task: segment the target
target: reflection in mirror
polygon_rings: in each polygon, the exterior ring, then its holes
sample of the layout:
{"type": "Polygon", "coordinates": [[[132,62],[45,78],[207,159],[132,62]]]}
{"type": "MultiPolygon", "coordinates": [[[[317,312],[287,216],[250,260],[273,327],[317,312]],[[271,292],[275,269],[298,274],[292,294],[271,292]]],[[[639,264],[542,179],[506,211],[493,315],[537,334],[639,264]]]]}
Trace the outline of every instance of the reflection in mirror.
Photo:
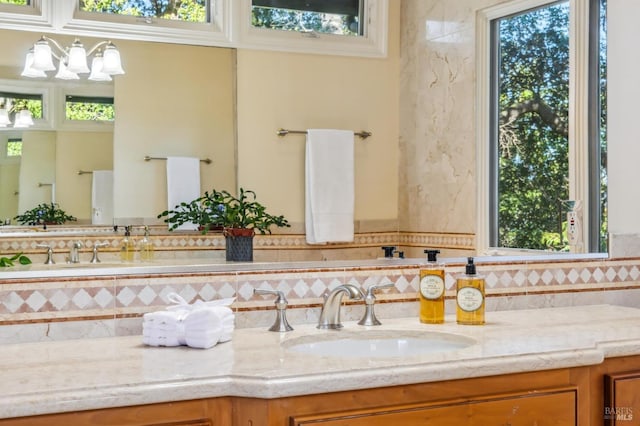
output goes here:
{"type": "MultiPolygon", "coordinates": [[[[78,225],[91,224],[91,201],[92,173],[78,174],[79,171],[114,170],[114,220],[123,224],[163,223],[155,217],[167,208],[166,167],[163,161],[145,162],[144,157],[186,156],[213,159],[213,164],[201,168],[201,192],[213,188],[235,191],[235,53],[233,49],[145,42],[116,40],[127,74],[118,76],[109,84],[100,82],[66,83],[52,78],[36,80],[38,84],[51,86],[57,105],[44,106],[44,119],[28,130],[4,129],[0,131],[0,216],[1,222],[41,203],[55,201],[67,213],[78,218],[78,225]],[[69,95],[103,96],[106,88],[113,97],[116,117],[113,125],[89,123],[66,119],[64,105],[69,95]],[[20,138],[22,143],[21,156],[8,155],[9,146],[20,138]]],[[[24,84],[25,79],[20,77],[26,52],[41,35],[22,31],[0,30],[0,79],[10,79],[24,84]]],[[[55,35],[64,44],[73,41],[73,36],[55,35]]],[[[83,36],[83,42],[90,46],[95,40],[83,36]]]]}

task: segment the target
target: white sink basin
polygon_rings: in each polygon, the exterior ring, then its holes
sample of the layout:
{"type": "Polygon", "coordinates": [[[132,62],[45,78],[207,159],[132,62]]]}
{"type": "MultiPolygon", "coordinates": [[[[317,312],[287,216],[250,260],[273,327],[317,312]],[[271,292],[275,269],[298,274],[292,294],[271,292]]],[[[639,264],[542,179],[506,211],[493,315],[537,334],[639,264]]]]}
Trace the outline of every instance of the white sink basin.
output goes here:
{"type": "Polygon", "coordinates": [[[297,337],[283,342],[283,347],[287,350],[310,355],[346,358],[384,358],[417,356],[425,354],[454,351],[463,349],[476,343],[474,339],[449,333],[397,330],[364,331],[352,332],[338,331],[321,335],[297,337]]]}

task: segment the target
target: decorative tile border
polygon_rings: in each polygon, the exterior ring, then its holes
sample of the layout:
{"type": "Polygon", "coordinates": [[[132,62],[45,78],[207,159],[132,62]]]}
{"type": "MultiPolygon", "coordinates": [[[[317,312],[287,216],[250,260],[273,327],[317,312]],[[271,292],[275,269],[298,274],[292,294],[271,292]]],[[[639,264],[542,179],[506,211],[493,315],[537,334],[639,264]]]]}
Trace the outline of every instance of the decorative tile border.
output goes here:
{"type": "MultiPolygon", "coordinates": [[[[319,270],[294,270],[224,273],[167,274],[143,276],[92,277],[43,280],[32,279],[16,280],[0,280],[0,324],[31,323],[82,319],[139,317],[143,313],[164,308],[167,304],[167,295],[174,291],[190,303],[199,300],[207,301],[235,296],[234,308],[240,312],[273,308],[273,297],[253,295],[253,290],[257,288],[281,291],[288,298],[290,309],[320,306],[324,291],[348,282],[365,289],[374,284],[393,284],[391,288],[379,291],[378,298],[381,303],[416,300],[418,286],[419,266],[401,266],[348,268],[330,268],[319,270]]],[[[485,276],[488,297],[540,295],[558,292],[597,291],[640,288],[640,259],[619,261],[563,262],[539,264],[478,264],[478,271],[485,276]]],[[[446,283],[448,297],[454,297],[455,277],[463,271],[463,264],[447,267],[446,283]]]]}

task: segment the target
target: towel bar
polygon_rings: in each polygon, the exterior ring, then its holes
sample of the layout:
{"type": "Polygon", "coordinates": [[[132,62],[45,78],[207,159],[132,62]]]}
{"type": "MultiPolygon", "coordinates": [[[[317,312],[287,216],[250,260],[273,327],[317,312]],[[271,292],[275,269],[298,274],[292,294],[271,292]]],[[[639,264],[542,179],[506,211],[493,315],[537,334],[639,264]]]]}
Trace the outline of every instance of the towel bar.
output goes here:
{"type": "MultiPolygon", "coordinates": [[[[157,157],[145,156],[144,159],[144,161],[157,160],[167,160],[167,158],[165,157],[157,157]]],[[[200,159],[200,161],[205,163],[207,164],[211,164],[212,162],[212,160],[208,158],[204,158],[206,159],[200,159]]]]}
{"type": "MultiPolygon", "coordinates": [[[[277,135],[282,137],[287,135],[288,134],[307,134],[307,131],[295,130],[290,130],[282,128],[281,128],[277,131],[277,135]]],[[[373,135],[371,134],[373,133],[366,131],[362,131],[358,132],[354,132],[354,135],[359,136],[361,139],[365,139],[373,135]]]]}
{"type": "Polygon", "coordinates": [[[86,171],[80,170],[76,173],[79,175],[89,174],[93,174],[93,171],[86,171]]]}

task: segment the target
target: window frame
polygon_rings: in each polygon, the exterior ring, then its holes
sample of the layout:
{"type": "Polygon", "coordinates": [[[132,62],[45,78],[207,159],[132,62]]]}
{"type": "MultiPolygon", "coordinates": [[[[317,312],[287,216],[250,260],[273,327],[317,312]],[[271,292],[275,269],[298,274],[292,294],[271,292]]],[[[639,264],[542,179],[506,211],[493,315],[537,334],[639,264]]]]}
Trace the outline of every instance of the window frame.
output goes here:
{"type": "MultiPolygon", "coordinates": [[[[592,208],[595,207],[590,185],[594,172],[590,171],[593,157],[592,151],[595,143],[590,140],[589,114],[590,84],[589,45],[590,38],[589,31],[591,20],[589,9],[589,1],[577,0],[569,0],[570,15],[569,70],[569,195],[570,199],[583,201],[582,222],[583,243],[581,252],[597,252],[594,248],[592,208]]],[[[492,110],[491,94],[493,85],[497,82],[492,81],[491,40],[491,21],[528,10],[554,4],[558,0],[519,0],[478,11],[476,24],[477,116],[477,161],[476,165],[478,180],[476,245],[479,253],[498,254],[512,254],[521,252],[534,253],[540,250],[497,247],[491,245],[492,204],[497,196],[497,181],[492,177],[494,167],[495,145],[492,141],[491,121],[496,112],[492,110]]],[[[595,199],[596,206],[600,199],[595,199]]]]}
{"type": "Polygon", "coordinates": [[[237,15],[239,22],[237,22],[239,47],[293,52],[330,54],[345,56],[385,57],[387,53],[388,9],[388,0],[363,0],[365,29],[363,36],[349,36],[330,34],[313,33],[313,34],[252,27],[251,22],[252,0],[239,0],[240,5],[237,15]]]}
{"type": "Polygon", "coordinates": [[[197,23],[156,20],[149,23],[134,17],[80,11],[79,0],[76,0],[67,4],[56,4],[60,18],[57,24],[61,29],[81,35],[100,36],[111,35],[118,38],[135,40],[167,42],[173,43],[223,46],[228,45],[231,39],[230,16],[231,11],[230,0],[210,0],[210,23],[197,23]]]}
{"type": "Polygon", "coordinates": [[[117,117],[112,121],[76,120],[70,120],[66,118],[66,101],[67,95],[76,96],[93,97],[107,97],[114,98],[114,89],[112,85],[66,84],[58,84],[55,89],[54,93],[55,125],[55,130],[66,131],[103,132],[110,132],[114,130],[115,121],[117,117]]]}
{"type": "MultiPolygon", "coordinates": [[[[42,130],[50,130],[54,129],[54,110],[51,106],[54,101],[52,92],[54,87],[53,83],[45,82],[35,82],[18,80],[0,79],[0,91],[7,92],[42,95],[42,118],[34,118],[34,125],[27,129],[42,130]]],[[[0,131],[12,131],[17,130],[13,126],[0,129],[0,131]]]]}
{"type": "Polygon", "coordinates": [[[49,30],[53,28],[53,6],[49,0],[32,0],[32,4],[27,6],[7,4],[0,4],[0,26],[4,29],[22,29],[26,26],[35,30],[44,31],[49,30]]]}

